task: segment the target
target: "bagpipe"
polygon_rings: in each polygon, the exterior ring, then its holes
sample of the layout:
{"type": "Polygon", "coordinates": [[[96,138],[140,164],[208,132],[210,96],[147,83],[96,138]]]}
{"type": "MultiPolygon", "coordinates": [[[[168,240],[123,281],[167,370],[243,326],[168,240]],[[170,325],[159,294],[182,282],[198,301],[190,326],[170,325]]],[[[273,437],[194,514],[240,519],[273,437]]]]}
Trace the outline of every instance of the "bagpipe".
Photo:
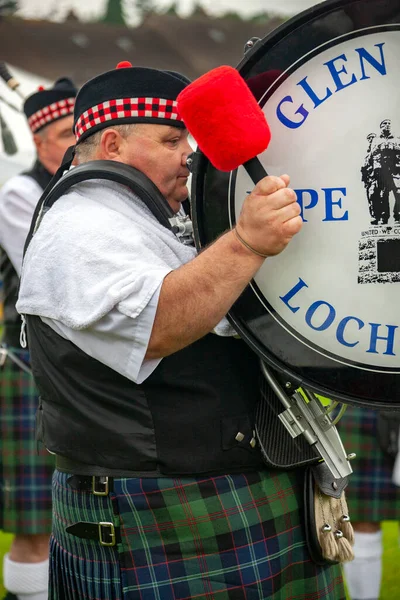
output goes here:
{"type": "MultiPolygon", "coordinates": [[[[14,136],[8,124],[1,111],[1,105],[2,103],[16,112],[21,113],[20,109],[1,95],[0,96],[0,134],[4,151],[8,155],[13,155],[17,153],[18,149],[14,136]]],[[[0,62],[0,77],[8,87],[19,95],[22,100],[26,99],[20,89],[20,82],[13,76],[11,74],[8,68],[4,62],[0,62]]]]}

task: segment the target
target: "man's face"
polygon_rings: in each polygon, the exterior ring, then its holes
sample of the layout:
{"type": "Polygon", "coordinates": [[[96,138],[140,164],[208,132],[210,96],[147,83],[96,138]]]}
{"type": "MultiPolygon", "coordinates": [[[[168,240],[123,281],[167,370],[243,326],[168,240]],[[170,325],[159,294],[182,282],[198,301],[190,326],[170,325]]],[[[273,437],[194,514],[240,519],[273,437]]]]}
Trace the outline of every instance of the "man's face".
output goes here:
{"type": "Polygon", "coordinates": [[[37,150],[38,157],[40,161],[51,174],[55,173],[60,165],[67,148],[75,144],[75,138],[73,132],[73,116],[69,115],[48,125],[40,132],[34,136],[34,140],[37,150]]]}
{"type": "Polygon", "coordinates": [[[175,213],[179,210],[182,202],[188,197],[187,181],[189,174],[186,164],[187,157],[192,151],[191,147],[188,142],[188,134],[187,130],[165,125],[137,124],[132,132],[123,142],[119,160],[136,168],[149,177],[162,193],[175,213]]]}
{"type": "Polygon", "coordinates": [[[389,119],[385,119],[387,120],[382,121],[381,126],[380,124],[382,134],[384,134],[386,135],[391,133],[391,122],[389,119]]]}

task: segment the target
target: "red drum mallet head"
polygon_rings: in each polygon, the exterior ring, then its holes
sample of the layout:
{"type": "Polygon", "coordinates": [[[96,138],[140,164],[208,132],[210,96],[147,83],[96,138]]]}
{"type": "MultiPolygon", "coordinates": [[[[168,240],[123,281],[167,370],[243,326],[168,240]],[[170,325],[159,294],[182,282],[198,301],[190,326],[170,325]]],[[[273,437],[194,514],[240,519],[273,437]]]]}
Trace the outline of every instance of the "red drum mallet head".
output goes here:
{"type": "Polygon", "coordinates": [[[270,129],[262,111],[244,80],[234,68],[227,66],[222,66],[208,72],[187,86],[177,97],[178,111],[188,130],[192,134],[201,150],[216,168],[223,171],[231,171],[255,157],[266,149],[271,139],[270,129]]]}

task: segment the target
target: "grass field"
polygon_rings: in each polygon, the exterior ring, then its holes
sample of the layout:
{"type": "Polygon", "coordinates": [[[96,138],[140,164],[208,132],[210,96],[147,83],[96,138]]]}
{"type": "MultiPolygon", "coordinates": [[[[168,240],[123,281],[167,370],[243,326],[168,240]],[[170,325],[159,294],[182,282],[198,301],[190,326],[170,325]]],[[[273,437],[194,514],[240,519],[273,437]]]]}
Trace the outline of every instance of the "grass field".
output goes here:
{"type": "Polygon", "coordinates": [[[2,573],[3,557],[6,552],[7,552],[10,545],[11,543],[12,537],[13,536],[0,533],[0,597],[1,599],[4,592],[2,573]]]}
{"type": "MultiPolygon", "coordinates": [[[[380,600],[400,600],[400,587],[398,578],[398,574],[400,566],[399,529],[398,524],[393,522],[386,522],[383,527],[384,539],[384,549],[383,580],[380,600]]],[[[0,533],[0,599],[4,591],[2,581],[1,570],[2,566],[3,556],[7,551],[11,542],[11,536],[0,533]]]]}

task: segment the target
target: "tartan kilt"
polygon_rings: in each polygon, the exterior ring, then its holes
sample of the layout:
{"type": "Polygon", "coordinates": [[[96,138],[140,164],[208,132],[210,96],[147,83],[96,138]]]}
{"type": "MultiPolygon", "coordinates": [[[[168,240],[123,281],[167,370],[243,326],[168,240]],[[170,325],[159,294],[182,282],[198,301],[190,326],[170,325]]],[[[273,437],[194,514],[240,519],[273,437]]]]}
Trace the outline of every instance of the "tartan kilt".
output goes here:
{"type": "Polygon", "coordinates": [[[348,406],[347,410],[337,426],[342,441],[347,453],[356,453],[357,457],[352,462],[353,473],[349,478],[349,484],[345,494],[349,507],[349,514],[353,522],[379,522],[385,520],[400,520],[400,488],[392,483],[393,460],[386,456],[381,449],[377,437],[377,422],[378,412],[369,409],[348,406]]]}
{"type": "MultiPolygon", "coordinates": [[[[52,511],[51,506],[51,481],[54,468],[54,456],[50,455],[43,447],[38,451],[35,439],[35,415],[38,402],[37,391],[31,375],[23,370],[7,357],[4,365],[0,369],[0,508],[0,529],[8,533],[21,534],[49,534],[51,530],[52,511]]],[[[29,352],[13,349],[13,353],[22,361],[29,365],[29,352]]]]}
{"type": "Polygon", "coordinates": [[[94,496],[91,492],[72,490],[67,481],[68,475],[56,470],[53,477],[53,531],[50,543],[50,575],[49,600],[187,600],[191,599],[228,600],[345,600],[341,567],[337,565],[321,567],[312,562],[306,547],[299,505],[302,498],[303,472],[269,471],[211,477],[183,478],[143,478],[115,479],[109,496],[94,496]],[[121,542],[112,547],[106,547],[92,539],[84,539],[65,532],[65,527],[79,521],[94,522],[112,522],[120,527],[121,542]]]}

